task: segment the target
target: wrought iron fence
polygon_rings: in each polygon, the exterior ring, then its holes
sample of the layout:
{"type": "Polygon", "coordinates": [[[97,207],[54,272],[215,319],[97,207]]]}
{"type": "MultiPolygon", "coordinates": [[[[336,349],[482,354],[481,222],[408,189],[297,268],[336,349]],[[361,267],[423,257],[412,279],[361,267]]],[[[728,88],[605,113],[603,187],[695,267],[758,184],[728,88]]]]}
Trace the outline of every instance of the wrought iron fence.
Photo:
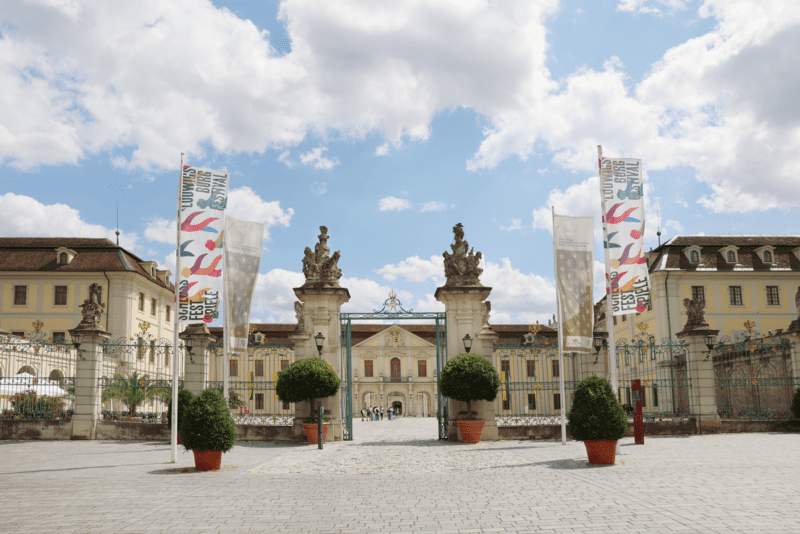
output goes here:
{"type": "Polygon", "coordinates": [[[692,404],[691,391],[691,382],[688,369],[689,355],[688,347],[684,342],[664,338],[657,344],[654,337],[643,332],[628,341],[625,337],[616,341],[616,363],[618,371],[618,398],[629,413],[633,412],[634,404],[631,387],[632,380],[641,380],[642,389],[643,421],[675,421],[688,420],[696,415],[692,404]]]}
{"type": "Polygon", "coordinates": [[[33,330],[18,335],[0,336],[0,417],[11,419],[45,419],[66,421],[70,419],[74,408],[75,347],[62,336],[57,336],[55,340],[43,330],[44,323],[40,321],[33,321],[33,330]]]}
{"type": "Polygon", "coordinates": [[[794,392],[800,385],[800,378],[795,377],[792,365],[792,353],[795,349],[788,341],[772,338],[746,339],[736,342],[725,336],[713,350],[713,356],[716,398],[718,413],[722,420],[784,420],[790,418],[790,410],[794,392]]]}

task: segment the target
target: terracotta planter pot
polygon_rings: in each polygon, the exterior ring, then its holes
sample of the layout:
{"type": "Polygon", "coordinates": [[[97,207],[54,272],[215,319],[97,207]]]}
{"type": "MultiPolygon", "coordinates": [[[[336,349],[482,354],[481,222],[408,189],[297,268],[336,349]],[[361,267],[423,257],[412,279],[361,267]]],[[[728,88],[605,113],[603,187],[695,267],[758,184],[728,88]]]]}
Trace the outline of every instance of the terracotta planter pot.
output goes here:
{"type": "Polygon", "coordinates": [[[463,442],[470,443],[479,443],[482,433],[482,431],[485,421],[477,421],[465,420],[467,421],[457,420],[463,442]]]}
{"type": "Polygon", "coordinates": [[[588,440],[584,442],[586,447],[589,463],[594,464],[614,464],[615,462],[616,445],[617,441],[613,440],[604,440],[590,441],[588,440]]]}
{"type": "MultiPolygon", "coordinates": [[[[303,427],[305,431],[308,443],[314,444],[318,444],[318,424],[314,423],[313,424],[303,423],[303,427]]],[[[327,441],[327,434],[330,423],[323,423],[323,443],[327,441]]]]}
{"type": "Polygon", "coordinates": [[[182,445],[182,439],[180,431],[177,431],[177,441],[176,443],[180,445],[181,443],[182,445]]]}
{"type": "Polygon", "coordinates": [[[195,466],[198,471],[220,470],[221,466],[222,451],[201,451],[193,450],[195,461],[195,466]]]}

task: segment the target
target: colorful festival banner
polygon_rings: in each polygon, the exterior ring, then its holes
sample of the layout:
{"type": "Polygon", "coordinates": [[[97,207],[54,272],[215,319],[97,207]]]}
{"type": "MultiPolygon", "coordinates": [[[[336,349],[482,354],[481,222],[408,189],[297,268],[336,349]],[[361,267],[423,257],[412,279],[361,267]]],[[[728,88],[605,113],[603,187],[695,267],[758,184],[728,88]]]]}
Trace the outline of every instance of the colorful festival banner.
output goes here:
{"type": "Polygon", "coordinates": [[[593,264],[594,250],[593,221],[592,217],[570,217],[553,214],[553,224],[556,286],[559,309],[559,323],[563,352],[588,352],[592,350],[594,318],[593,307],[593,264]]]}
{"type": "Polygon", "coordinates": [[[608,251],[606,268],[607,284],[614,316],[646,311],[650,300],[650,288],[648,268],[645,255],[643,238],[645,223],[641,159],[613,158],[601,157],[600,162],[600,174],[603,210],[602,214],[603,222],[606,226],[607,236],[604,246],[608,251]]]}
{"type": "Polygon", "coordinates": [[[230,350],[234,352],[243,352],[247,349],[249,329],[249,317],[252,297],[258,274],[262,252],[264,225],[260,223],[244,221],[226,216],[225,225],[225,242],[224,251],[226,302],[229,343],[230,350]]]}
{"type": "Polygon", "coordinates": [[[179,203],[178,253],[179,293],[176,317],[178,324],[199,321],[209,323],[218,318],[222,275],[224,210],[227,203],[229,180],[229,173],[183,165],[179,203]]]}

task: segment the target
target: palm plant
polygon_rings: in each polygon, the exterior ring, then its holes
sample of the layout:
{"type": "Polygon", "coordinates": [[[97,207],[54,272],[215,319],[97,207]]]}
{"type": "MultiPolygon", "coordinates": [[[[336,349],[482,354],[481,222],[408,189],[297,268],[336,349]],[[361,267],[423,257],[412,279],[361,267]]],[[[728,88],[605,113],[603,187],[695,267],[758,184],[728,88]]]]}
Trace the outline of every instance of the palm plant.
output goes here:
{"type": "Polygon", "coordinates": [[[134,415],[138,406],[149,399],[157,397],[167,396],[171,393],[169,385],[161,381],[151,383],[148,375],[140,375],[135,372],[129,378],[125,378],[121,375],[117,375],[112,379],[111,383],[104,388],[102,395],[102,401],[105,402],[111,399],[119,399],[128,409],[130,416],[134,415]]]}

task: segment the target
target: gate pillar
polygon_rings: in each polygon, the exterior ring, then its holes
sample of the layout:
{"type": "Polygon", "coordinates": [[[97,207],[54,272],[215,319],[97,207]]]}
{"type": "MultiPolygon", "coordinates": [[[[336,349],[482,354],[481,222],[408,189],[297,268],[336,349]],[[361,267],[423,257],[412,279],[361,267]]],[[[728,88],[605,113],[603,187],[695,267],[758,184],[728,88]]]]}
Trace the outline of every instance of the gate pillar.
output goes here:
{"type": "Polygon", "coordinates": [[[71,439],[76,440],[88,440],[95,439],[96,427],[101,411],[101,393],[99,381],[102,375],[101,366],[103,359],[103,342],[111,338],[111,334],[103,330],[97,325],[84,321],[75,328],[69,331],[73,339],[78,344],[77,351],[74,410],[71,439]]]}
{"type": "Polygon", "coordinates": [[[713,364],[713,360],[703,340],[703,336],[711,334],[716,338],[720,330],[706,329],[685,330],[677,333],[676,337],[685,339],[688,349],[688,373],[690,381],[690,386],[692,405],[692,409],[697,415],[697,433],[719,433],[721,429],[716,400],[716,390],[713,364]],[[703,353],[709,357],[703,358],[703,353]]]}
{"type": "Polygon", "coordinates": [[[216,340],[207,327],[205,323],[194,323],[188,325],[184,331],[179,334],[179,338],[185,343],[184,366],[184,387],[194,395],[198,395],[205,390],[208,379],[208,345],[216,340]]]}
{"type": "MultiPolygon", "coordinates": [[[[486,308],[483,303],[490,293],[492,288],[481,286],[445,286],[436,289],[435,298],[444,304],[447,324],[447,360],[451,359],[464,351],[464,337],[469,335],[473,342],[470,352],[484,357],[492,362],[493,343],[497,336],[484,322],[484,315],[486,308]]],[[[495,416],[495,401],[479,401],[472,404],[478,412],[478,418],[485,421],[481,440],[493,441],[498,439],[498,431],[495,416]]],[[[456,420],[459,413],[467,410],[466,402],[445,399],[449,404],[448,436],[451,441],[461,441],[456,420]]]]}

